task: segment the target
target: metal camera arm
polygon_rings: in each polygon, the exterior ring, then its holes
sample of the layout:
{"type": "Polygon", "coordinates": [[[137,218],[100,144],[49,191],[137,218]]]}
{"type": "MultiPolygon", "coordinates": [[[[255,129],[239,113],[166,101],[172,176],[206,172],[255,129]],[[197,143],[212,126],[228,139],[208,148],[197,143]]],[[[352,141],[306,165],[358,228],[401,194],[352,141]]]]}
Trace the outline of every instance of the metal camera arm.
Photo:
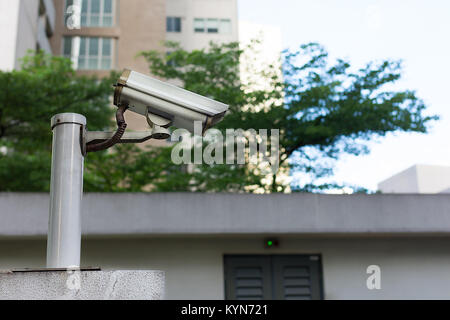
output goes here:
{"type": "Polygon", "coordinates": [[[116,144],[142,143],[150,139],[156,139],[160,140],[167,139],[169,136],[166,129],[154,125],[151,131],[137,132],[126,132],[127,125],[124,118],[124,113],[129,107],[125,105],[120,105],[117,110],[116,115],[117,128],[116,132],[91,131],[87,131],[83,134],[81,143],[84,154],[91,152],[95,152],[108,149],[116,144]]]}

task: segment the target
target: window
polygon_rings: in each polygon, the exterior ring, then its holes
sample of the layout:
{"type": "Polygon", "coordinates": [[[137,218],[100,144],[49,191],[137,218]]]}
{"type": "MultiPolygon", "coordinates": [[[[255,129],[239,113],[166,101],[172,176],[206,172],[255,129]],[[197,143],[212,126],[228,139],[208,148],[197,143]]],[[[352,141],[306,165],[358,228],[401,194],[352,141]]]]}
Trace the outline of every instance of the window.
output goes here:
{"type": "Polygon", "coordinates": [[[207,19],[207,32],[210,33],[218,33],[219,29],[219,23],[218,19],[207,19]]]}
{"type": "Polygon", "coordinates": [[[231,33],[231,20],[229,19],[222,19],[210,18],[206,19],[202,18],[195,18],[194,21],[194,32],[199,33],[203,33],[205,32],[210,33],[214,33],[227,34],[231,33]]]}
{"type": "Polygon", "coordinates": [[[323,299],[322,271],[320,255],[225,255],[224,260],[225,282],[226,299],[239,300],[243,299],[248,300],[300,300],[323,299]]]}
{"type": "Polygon", "coordinates": [[[195,19],[194,20],[194,32],[201,33],[205,32],[205,19],[197,18],[195,19]]]}
{"type": "Polygon", "coordinates": [[[229,19],[222,19],[220,20],[219,29],[219,33],[224,34],[230,34],[231,32],[231,20],[229,19]]]}
{"type": "Polygon", "coordinates": [[[113,39],[109,38],[89,37],[64,37],[63,50],[63,55],[71,59],[73,63],[74,68],[78,70],[108,70],[112,69],[113,39]]]}
{"type": "Polygon", "coordinates": [[[181,18],[179,17],[167,17],[166,20],[166,31],[169,32],[181,32],[181,18]]]}
{"type": "Polygon", "coordinates": [[[81,27],[112,27],[114,24],[114,14],[115,0],[66,0],[65,20],[67,26],[67,20],[73,13],[68,12],[68,8],[73,5],[77,6],[81,5],[80,16],[80,20],[81,27]]]}

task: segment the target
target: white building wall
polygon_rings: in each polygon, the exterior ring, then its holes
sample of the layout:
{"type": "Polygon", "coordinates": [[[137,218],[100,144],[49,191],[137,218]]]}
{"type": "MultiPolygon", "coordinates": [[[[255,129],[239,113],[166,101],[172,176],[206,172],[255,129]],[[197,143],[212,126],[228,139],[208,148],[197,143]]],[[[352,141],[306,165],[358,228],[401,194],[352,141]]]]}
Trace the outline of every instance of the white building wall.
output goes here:
{"type": "Polygon", "coordinates": [[[39,15],[40,0],[0,0],[0,27],[4,30],[8,30],[3,35],[2,44],[0,52],[0,70],[7,70],[18,69],[21,65],[21,59],[27,54],[29,50],[36,50],[38,42],[41,49],[51,54],[51,50],[46,29],[48,23],[51,31],[54,24],[54,18],[55,12],[53,4],[53,0],[47,0],[43,1],[45,14],[39,15]]]}
{"type": "MultiPolygon", "coordinates": [[[[28,50],[35,50],[38,39],[38,31],[42,31],[40,32],[48,43],[45,32],[45,23],[41,25],[43,30],[38,30],[39,12],[40,1],[36,0],[0,0],[0,26],[1,30],[7,30],[3,34],[2,43],[0,53],[0,69],[5,71],[19,68],[21,64],[21,59],[27,54],[28,50]]],[[[53,3],[50,1],[45,1],[51,12],[53,3]]],[[[50,52],[46,46],[46,51],[50,52]]]]}
{"type": "Polygon", "coordinates": [[[0,48],[0,70],[9,71],[13,69],[15,65],[16,61],[16,47],[18,31],[19,21],[19,13],[20,1],[16,0],[15,1],[7,0],[0,0],[0,30],[3,30],[2,34],[3,34],[1,43],[0,48]]]}
{"type": "MultiPolygon", "coordinates": [[[[322,254],[325,299],[450,299],[450,273],[450,238],[412,237],[382,238],[347,238],[337,237],[310,238],[280,237],[280,248],[264,249],[262,237],[246,237],[216,237],[142,238],[128,239],[124,238],[108,239],[89,238],[83,242],[82,266],[100,266],[104,269],[141,269],[164,270],[166,274],[166,295],[168,299],[224,299],[224,281],[223,254],[322,254]],[[366,270],[369,265],[378,265],[381,269],[381,290],[368,290],[366,284],[368,276],[366,270]]],[[[41,267],[45,266],[45,240],[4,240],[0,241],[0,268],[41,267]]]]}
{"type": "Polygon", "coordinates": [[[415,166],[407,169],[383,181],[378,184],[378,189],[383,193],[419,193],[417,177],[417,171],[415,166]]]}
{"type": "Polygon", "coordinates": [[[238,35],[237,0],[167,0],[166,5],[166,16],[181,17],[181,32],[166,32],[166,40],[179,42],[184,49],[190,51],[196,49],[200,49],[208,47],[210,41],[225,43],[238,41],[238,35]],[[194,18],[206,18],[231,19],[231,30],[230,34],[194,33],[194,18]]]}
{"type": "Polygon", "coordinates": [[[450,193],[450,166],[421,165],[415,165],[379,183],[378,186],[379,190],[384,193],[450,193]]]}
{"type": "Polygon", "coordinates": [[[20,67],[20,59],[26,55],[28,50],[35,50],[36,48],[38,31],[39,9],[39,1],[33,0],[20,0],[20,2],[18,32],[15,61],[15,68],[20,67]]]}
{"type": "Polygon", "coordinates": [[[450,167],[448,166],[419,165],[417,165],[417,175],[420,193],[449,193],[450,183],[450,167]]]}

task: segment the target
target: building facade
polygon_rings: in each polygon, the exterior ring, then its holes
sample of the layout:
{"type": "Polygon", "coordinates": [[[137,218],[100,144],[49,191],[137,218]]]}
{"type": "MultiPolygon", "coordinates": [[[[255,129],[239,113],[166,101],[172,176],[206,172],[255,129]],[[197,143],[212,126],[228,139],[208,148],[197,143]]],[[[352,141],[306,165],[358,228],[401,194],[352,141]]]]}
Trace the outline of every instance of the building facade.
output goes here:
{"type": "Polygon", "coordinates": [[[5,31],[0,52],[0,70],[4,70],[9,71],[20,67],[20,59],[26,55],[28,50],[32,50],[41,49],[52,54],[52,49],[48,39],[54,34],[56,13],[54,7],[53,0],[17,0],[13,1],[7,0],[0,0],[0,28],[5,31]]]}
{"type": "Polygon", "coordinates": [[[450,167],[448,166],[426,165],[418,164],[396,174],[389,178],[384,180],[378,184],[378,189],[383,193],[450,193],[450,167]]]}
{"type": "Polygon", "coordinates": [[[165,0],[55,0],[56,18],[55,36],[50,40],[54,52],[71,58],[75,68],[82,74],[94,74],[98,76],[108,75],[110,70],[121,70],[128,67],[139,72],[148,73],[148,66],[142,57],[136,55],[141,51],[161,48],[161,43],[165,37],[165,0]]]}
{"type": "Polygon", "coordinates": [[[167,40],[179,42],[184,49],[191,50],[206,47],[210,41],[223,42],[238,41],[237,0],[215,0],[211,1],[199,0],[18,0],[14,1],[0,0],[1,26],[8,31],[5,36],[1,59],[1,69],[18,68],[19,59],[25,55],[27,50],[41,49],[56,55],[62,55],[72,59],[75,69],[81,74],[103,76],[108,75],[110,70],[120,70],[128,68],[144,73],[149,73],[148,65],[143,58],[137,56],[139,52],[147,50],[163,50],[163,42],[167,40]]]}
{"type": "MultiPolygon", "coordinates": [[[[178,41],[187,50],[197,49],[206,47],[210,41],[227,42],[238,41],[237,0],[77,0],[0,0],[0,26],[7,31],[0,55],[0,70],[10,70],[20,68],[20,58],[26,55],[27,50],[41,49],[55,55],[62,55],[71,59],[74,67],[80,75],[94,75],[100,77],[108,76],[111,70],[122,70],[126,68],[148,74],[150,69],[144,58],[138,56],[139,52],[151,50],[164,50],[164,40],[178,41]]],[[[125,114],[129,130],[144,130],[148,128],[147,123],[132,113],[125,114]]]]}
{"type": "Polygon", "coordinates": [[[237,0],[215,0],[211,1],[199,0],[54,0],[56,13],[55,34],[50,41],[54,53],[70,57],[80,74],[94,74],[100,76],[106,76],[110,70],[121,70],[126,67],[142,73],[149,73],[148,65],[142,57],[136,57],[139,52],[149,50],[163,50],[163,42],[167,40],[179,42],[187,50],[197,49],[207,46],[210,41],[229,42],[238,40],[237,19],[237,0]]]}
{"type": "Polygon", "coordinates": [[[238,27],[237,0],[167,0],[166,3],[166,40],[180,43],[181,47],[188,51],[196,49],[200,49],[208,47],[210,41],[221,43],[234,42],[238,41],[238,27]]]}
{"type": "MultiPolygon", "coordinates": [[[[237,41],[237,0],[216,0],[212,1],[192,0],[54,0],[56,13],[55,32],[50,42],[54,53],[64,55],[72,60],[74,68],[82,75],[95,75],[100,77],[107,76],[111,70],[121,70],[128,68],[142,73],[149,74],[149,67],[144,58],[138,56],[138,52],[152,50],[164,50],[164,41],[168,40],[180,42],[183,47],[189,50],[207,45],[211,40],[224,42],[237,41]],[[203,32],[198,28],[194,30],[194,21],[198,21],[203,19],[204,27],[203,32]]],[[[130,130],[146,130],[149,126],[140,117],[131,113],[126,113],[125,117],[130,130]]],[[[162,142],[147,142],[152,145],[158,145],[162,142]]]]}
{"type": "MultiPolygon", "coordinates": [[[[149,50],[161,50],[165,35],[165,0],[54,0],[56,13],[55,33],[51,40],[51,45],[54,53],[66,56],[71,59],[76,70],[82,75],[95,75],[101,77],[109,75],[111,70],[121,70],[128,68],[143,73],[149,73],[148,65],[143,57],[138,56],[139,52],[149,50]]],[[[140,117],[128,111],[125,115],[129,130],[146,130],[149,126],[140,117]]]]}
{"type": "MultiPolygon", "coordinates": [[[[82,267],[100,267],[104,270],[165,270],[167,299],[425,299],[449,299],[450,270],[450,197],[446,195],[350,195],[286,194],[257,195],[245,194],[146,193],[120,194],[85,194],[83,201],[82,222],[83,235],[81,261],[82,267]]],[[[49,195],[45,194],[2,193],[0,197],[1,218],[0,229],[0,270],[45,267],[49,195]]]]}

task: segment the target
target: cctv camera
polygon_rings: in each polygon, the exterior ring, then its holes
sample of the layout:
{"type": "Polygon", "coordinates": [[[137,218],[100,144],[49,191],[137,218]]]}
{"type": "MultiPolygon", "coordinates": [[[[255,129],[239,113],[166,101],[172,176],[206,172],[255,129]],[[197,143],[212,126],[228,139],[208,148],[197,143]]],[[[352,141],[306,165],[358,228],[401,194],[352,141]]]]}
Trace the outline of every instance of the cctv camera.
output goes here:
{"type": "Polygon", "coordinates": [[[148,122],[152,127],[167,128],[170,126],[174,126],[194,132],[194,122],[199,121],[202,123],[202,133],[222,119],[228,109],[228,105],[216,101],[191,92],[178,87],[155,79],[137,72],[125,69],[117,83],[114,95],[114,103],[116,106],[123,105],[127,105],[129,110],[142,115],[146,117],[148,122]]]}

